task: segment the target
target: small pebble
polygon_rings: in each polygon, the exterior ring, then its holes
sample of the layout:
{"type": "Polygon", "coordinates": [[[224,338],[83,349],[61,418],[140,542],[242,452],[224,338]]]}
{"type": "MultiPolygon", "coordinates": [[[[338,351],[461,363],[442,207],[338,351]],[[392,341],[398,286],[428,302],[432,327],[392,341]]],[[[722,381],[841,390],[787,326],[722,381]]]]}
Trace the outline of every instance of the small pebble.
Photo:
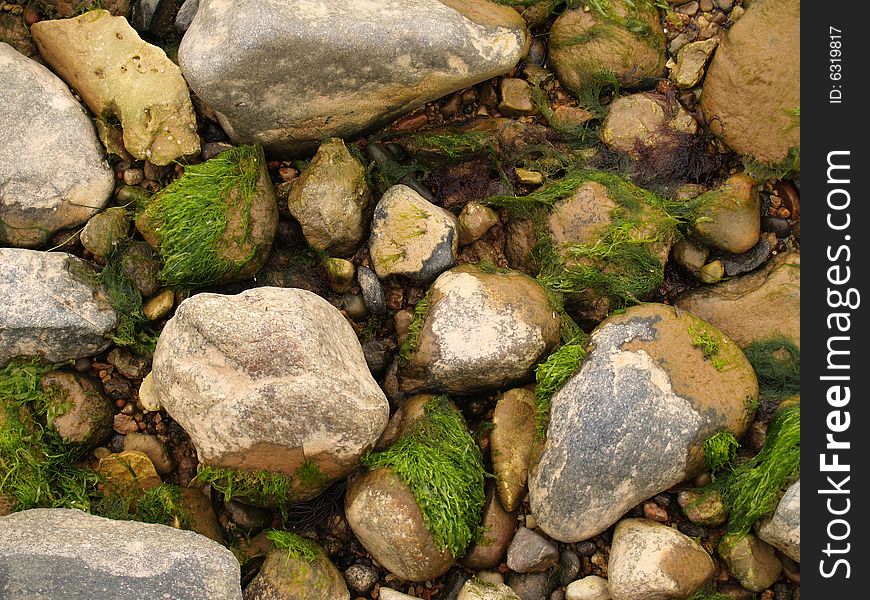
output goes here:
{"type": "Polygon", "coordinates": [[[704,265],[700,270],[700,278],[702,282],[710,284],[716,283],[721,280],[724,275],[724,266],[721,261],[717,260],[704,265]]]}
{"type": "Polygon", "coordinates": [[[138,168],[127,168],[123,173],[123,180],[126,185],[135,186],[141,184],[145,179],[144,173],[142,169],[138,168]]]}
{"type": "Polygon", "coordinates": [[[80,358],[75,361],[74,369],[81,373],[87,372],[91,367],[91,360],[87,358],[80,358]]]}
{"type": "Polygon", "coordinates": [[[366,267],[360,266],[357,270],[357,281],[361,289],[362,295],[368,310],[375,315],[382,315],[386,313],[387,309],[386,301],[383,288],[376,274],[366,267]]]}
{"type": "Polygon", "coordinates": [[[595,543],[587,540],[576,544],[576,549],[577,553],[581,556],[587,557],[591,557],[597,551],[597,547],[595,543]]]}
{"type": "Polygon", "coordinates": [[[696,14],[699,9],[699,2],[694,1],[683,4],[676,7],[675,12],[679,14],[683,14],[691,16],[696,14]]]}
{"type": "Polygon", "coordinates": [[[669,519],[667,511],[654,502],[645,502],[643,506],[643,511],[644,517],[659,522],[664,523],[668,522],[669,519]]]}
{"type": "Polygon", "coordinates": [[[700,0],[699,5],[700,10],[704,12],[709,12],[713,10],[713,4],[712,0],[700,0]]]}

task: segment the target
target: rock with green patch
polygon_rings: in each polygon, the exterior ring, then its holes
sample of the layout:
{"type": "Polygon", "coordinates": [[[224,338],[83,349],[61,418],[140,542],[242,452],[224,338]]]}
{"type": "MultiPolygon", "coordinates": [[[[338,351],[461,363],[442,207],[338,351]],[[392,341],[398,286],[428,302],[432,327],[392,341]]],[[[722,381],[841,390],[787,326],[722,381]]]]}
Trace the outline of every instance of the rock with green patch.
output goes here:
{"type": "Polygon", "coordinates": [[[726,522],[728,516],[721,493],[716,490],[682,490],[678,496],[678,502],[688,519],[692,522],[700,525],[716,527],[726,522]]]}
{"type": "Polygon", "coordinates": [[[97,354],[110,346],[109,336],[118,324],[118,316],[107,301],[101,289],[94,286],[87,263],[73,256],[62,252],[51,253],[22,249],[0,248],[0,281],[5,282],[0,288],[0,303],[4,307],[0,315],[0,366],[4,366],[14,357],[40,357],[52,364],[97,354]]]}
{"type": "Polygon", "coordinates": [[[678,144],[676,134],[693,135],[697,130],[697,122],[678,102],[663,95],[650,92],[642,92],[617,98],[610,104],[608,114],[601,127],[599,134],[603,142],[612,149],[625,153],[635,159],[640,158],[642,152],[658,151],[663,152],[672,151],[678,144]]]}
{"type": "Polygon", "coordinates": [[[277,226],[278,215],[274,192],[261,147],[243,146],[228,150],[202,164],[188,166],[182,176],[150,198],[137,217],[135,225],[146,241],[158,250],[164,263],[160,279],[169,285],[189,287],[243,281],[254,276],[268,259],[277,226]]]}
{"type": "Polygon", "coordinates": [[[536,439],[535,418],[535,394],[524,387],[506,391],[498,400],[492,416],[493,427],[490,437],[491,453],[496,486],[502,504],[508,512],[516,510],[521,504],[525,494],[530,455],[536,439]]]}
{"type": "Polygon", "coordinates": [[[89,118],[64,83],[46,68],[16,51],[5,43],[0,42],[0,95],[5,99],[0,124],[0,182],[0,244],[21,247],[37,247],[45,243],[56,231],[78,227],[100,211],[106,204],[113,188],[114,178],[89,118]]]}
{"type": "Polygon", "coordinates": [[[47,425],[56,431],[65,442],[92,449],[111,435],[114,409],[111,401],[103,395],[96,383],[84,375],[62,371],[53,371],[42,376],[40,384],[48,402],[46,415],[47,425]]]}
{"type": "Polygon", "coordinates": [[[581,6],[565,10],[553,24],[549,38],[549,63],[562,85],[578,95],[590,92],[596,95],[604,87],[617,84],[622,88],[634,88],[661,76],[665,65],[665,37],[660,23],[657,9],[651,0],[606,0],[590,10],[586,10],[581,6]]]}
{"type": "Polygon", "coordinates": [[[342,294],[349,292],[353,286],[356,278],[356,268],[354,264],[348,260],[337,258],[330,258],[325,261],[325,266],[330,286],[333,291],[337,293],[342,294]]]}
{"type": "Polygon", "coordinates": [[[429,391],[468,394],[483,390],[503,388],[529,379],[535,366],[559,341],[560,319],[550,305],[546,292],[536,281],[521,273],[508,270],[485,271],[471,265],[462,265],[441,275],[429,289],[428,310],[418,312],[401,352],[406,359],[399,371],[401,389],[407,392],[429,391]]]}
{"type": "Polygon", "coordinates": [[[80,234],[80,240],[84,248],[96,256],[101,257],[108,257],[129,234],[131,222],[130,217],[126,209],[122,207],[112,207],[90,218],[80,234]]]}
{"type": "Polygon", "coordinates": [[[32,33],[43,58],[63,79],[71,84],[94,114],[107,123],[117,119],[123,131],[124,148],[134,157],[160,166],[200,152],[195,115],[186,84],[180,70],[160,48],[144,41],[123,17],[114,17],[106,10],[95,10],[71,19],[42,21],[33,25],[32,33]]]}
{"type": "Polygon", "coordinates": [[[491,583],[476,577],[467,581],[462,587],[456,600],[520,600],[520,597],[509,587],[503,583],[491,583]]]}
{"type": "Polygon", "coordinates": [[[772,260],[761,270],[720,283],[713,287],[701,288],[687,292],[676,299],[675,305],[709,322],[725,333],[743,347],[753,342],[784,336],[800,347],[800,255],[796,253],[782,253],[772,260]]]}
{"type": "Polygon", "coordinates": [[[759,523],[756,528],[758,537],[763,541],[773,546],[795,561],[800,563],[800,479],[786,489],[786,491],[772,516],[759,523]]]}
{"type": "Polygon", "coordinates": [[[763,592],[779,579],[782,568],[780,560],[776,557],[774,548],[751,534],[741,535],[727,535],[723,537],[717,548],[718,553],[726,563],[731,574],[745,589],[754,592],[763,592]]]}
{"type": "Polygon", "coordinates": [[[275,548],[269,552],[258,574],[244,590],[244,600],[350,600],[350,595],[342,575],[329,559],[323,549],[312,542],[305,540],[301,543],[308,544],[302,552],[296,547],[291,549],[275,548]]]}
{"type": "Polygon", "coordinates": [[[355,468],[364,452],[372,447],[385,428],[389,412],[388,401],[370,374],[356,334],[338,310],[315,294],[300,289],[260,287],[232,296],[202,293],[183,301],[161,333],[154,356],[151,376],[158,401],[190,436],[202,465],[210,468],[199,475],[226,493],[252,503],[284,506],[289,502],[311,498],[355,468]]]}
{"type": "Polygon", "coordinates": [[[365,211],[371,201],[371,193],[367,185],[365,170],[358,160],[352,156],[341,139],[334,138],[321,143],[314,157],[294,183],[288,197],[288,207],[291,214],[300,222],[305,239],[313,248],[334,255],[351,256],[360,244],[366,232],[365,211]]]}
{"type": "Polygon", "coordinates": [[[140,293],[144,299],[154,295],[160,289],[160,274],[162,267],[162,263],[156,251],[145,242],[135,241],[123,246],[118,255],[112,259],[118,261],[120,269],[124,275],[140,293]]]}
{"type": "Polygon", "coordinates": [[[387,190],[375,208],[372,222],[369,249],[374,269],[380,279],[393,275],[403,275],[416,282],[429,282],[456,263],[458,252],[458,221],[453,214],[427,201],[412,189],[404,185],[396,185],[387,190]]]}
{"type": "Polygon", "coordinates": [[[613,535],[608,566],[608,583],[612,600],[656,600],[664,598],[687,598],[711,579],[714,573],[714,563],[707,551],[695,541],[671,527],[645,519],[625,519],[618,524],[613,535]]]}
{"type": "Polygon", "coordinates": [[[793,76],[800,66],[800,2],[796,0],[763,0],[748,7],[744,16],[732,27],[718,49],[708,69],[701,97],[701,110],[712,131],[736,152],[768,165],[777,165],[790,160],[789,154],[800,147],[800,79],[793,76]]]}
{"type": "Polygon", "coordinates": [[[719,43],[719,38],[711,38],[706,40],[689,43],[680,49],[677,55],[676,64],[671,71],[670,77],[680,89],[689,89],[695,87],[700,82],[704,75],[706,65],[719,43]]]}
{"type": "Polygon", "coordinates": [[[466,555],[460,560],[461,564],[467,568],[475,570],[490,569],[497,567],[502,560],[513,537],[517,524],[516,513],[508,512],[503,508],[493,485],[488,485],[486,499],[481,520],[481,537],[471,545],[466,555]]]}
{"type": "Polygon", "coordinates": [[[124,443],[123,448],[125,452],[136,451],[142,452],[150,459],[154,466],[157,473],[165,475],[172,472],[176,465],[174,457],[168,450],[165,444],[156,436],[148,434],[138,433],[129,433],[124,438],[124,443]]]}
{"type": "Polygon", "coordinates": [[[701,194],[693,201],[701,205],[700,211],[693,223],[690,232],[701,243],[718,248],[727,252],[738,254],[748,251],[758,243],[761,231],[760,220],[760,204],[754,180],[743,173],[731,176],[719,188],[701,194]]]}
{"type": "Polygon", "coordinates": [[[588,354],[582,364],[565,364],[566,373],[574,373],[550,399],[549,425],[540,458],[532,466],[529,477],[531,509],[540,527],[553,538],[568,542],[585,540],[605,530],[640,501],[649,498],[694,475],[704,466],[703,442],[713,434],[726,429],[738,437],[746,431],[753,418],[759,389],[754,372],[738,346],[715,328],[685,312],[661,304],[643,304],[608,318],[595,329],[588,344],[588,354]]]}
{"type": "Polygon", "coordinates": [[[438,397],[421,396],[394,417],[380,444],[388,444],[384,449],[366,456],[363,461],[370,470],[350,482],[345,498],[345,515],[354,534],[373,557],[396,576],[409,581],[425,581],[443,575],[475,538],[484,502],[484,473],[481,453],[468,431],[462,415],[446,396],[438,397]]]}
{"type": "Polygon", "coordinates": [[[196,533],[162,525],[108,519],[69,509],[33,509],[0,518],[0,564],[4,564],[4,587],[18,597],[79,599],[99,597],[110,599],[133,598],[159,598],[163,600],[188,600],[192,598],[207,598],[211,600],[241,600],[240,567],[232,553],[221,545],[196,533]]]}
{"type": "Polygon", "coordinates": [[[385,0],[375,3],[352,0],[333,0],[327,4],[314,4],[301,0],[263,0],[254,5],[226,0],[203,0],[179,47],[179,64],[195,93],[214,108],[225,131],[238,142],[263,144],[270,153],[300,153],[312,148],[325,137],[352,139],[359,133],[387,123],[425,103],[510,71],[521,58],[530,43],[524,21],[512,8],[480,0],[420,0],[410,4],[403,0],[385,0]],[[288,68],[295,74],[292,78],[285,77],[288,68]]]}
{"type": "Polygon", "coordinates": [[[131,450],[119,453],[111,454],[100,459],[97,471],[104,483],[106,494],[116,494],[126,498],[135,498],[144,493],[161,485],[161,479],[149,457],[143,452],[136,450],[131,450]]]}

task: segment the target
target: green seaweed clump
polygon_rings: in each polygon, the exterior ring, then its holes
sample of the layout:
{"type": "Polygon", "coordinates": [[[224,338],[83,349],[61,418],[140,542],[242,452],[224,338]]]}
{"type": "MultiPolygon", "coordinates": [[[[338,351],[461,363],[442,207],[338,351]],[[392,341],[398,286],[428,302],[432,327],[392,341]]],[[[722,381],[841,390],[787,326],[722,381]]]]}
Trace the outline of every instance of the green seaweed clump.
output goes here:
{"type": "Polygon", "coordinates": [[[549,419],[551,398],[577,371],[580,365],[587,356],[586,345],[589,337],[579,329],[575,338],[564,344],[536,368],[535,400],[536,404],[536,430],[538,439],[543,439],[546,435],[549,419]]]}
{"type": "Polygon", "coordinates": [[[753,342],[743,349],[744,354],[754,369],[758,380],[760,396],[763,400],[778,401],[800,393],[800,349],[791,341],[783,336],[771,339],[753,342]]]}
{"type": "Polygon", "coordinates": [[[217,467],[200,464],[198,468],[197,480],[210,485],[222,493],[228,502],[235,497],[266,505],[276,504],[280,511],[284,513],[291,502],[296,490],[293,478],[285,474],[263,470],[255,471],[217,467]]]}
{"type": "Polygon", "coordinates": [[[117,250],[107,259],[105,268],[96,276],[106,293],[109,303],[119,316],[119,323],[111,338],[116,345],[129,348],[133,353],[139,356],[151,356],[155,350],[158,336],[145,316],[143,310],[143,300],[141,294],[130,279],[124,272],[120,257],[122,252],[117,250]]]}
{"type": "Polygon", "coordinates": [[[739,444],[732,432],[728,431],[720,431],[706,440],[703,445],[704,454],[707,467],[714,475],[734,462],[739,444]]]}
{"type": "Polygon", "coordinates": [[[720,593],[716,591],[715,587],[711,582],[693,593],[687,600],[732,600],[732,597],[720,593]]]}
{"type": "Polygon", "coordinates": [[[407,364],[419,346],[421,332],[426,315],[430,307],[430,295],[428,291],[415,305],[413,318],[408,329],[407,335],[401,346],[399,353],[399,361],[403,364],[407,364]]]}
{"type": "Polygon", "coordinates": [[[409,432],[384,451],[366,454],[361,461],[370,469],[389,468],[409,487],[422,513],[425,524],[439,550],[448,552],[454,557],[460,557],[477,537],[480,516],[485,502],[483,461],[480,450],[469,433],[461,413],[454,407],[447,396],[440,396],[425,403],[423,416],[417,421],[409,432]]]}
{"type": "Polygon", "coordinates": [[[309,488],[319,488],[323,486],[328,482],[328,478],[322,471],[317,463],[310,459],[306,459],[299,467],[296,471],[296,478],[301,486],[309,488]]]}
{"type": "Polygon", "coordinates": [[[287,552],[288,558],[312,562],[317,559],[319,552],[316,544],[296,534],[285,531],[273,530],[266,533],[267,537],[277,549],[287,552]]]}
{"type": "Polygon", "coordinates": [[[771,165],[759,161],[752,157],[743,157],[744,171],[757,181],[791,179],[799,178],[800,172],[800,147],[796,146],[790,148],[785,159],[779,163],[771,165]]]}
{"type": "Polygon", "coordinates": [[[239,272],[253,258],[257,247],[252,241],[249,219],[263,160],[262,150],[255,146],[241,146],[224,152],[201,164],[187,166],[183,175],[149,199],[137,218],[137,225],[143,216],[148,228],[154,232],[164,264],[160,277],[169,285],[181,287],[208,285],[219,282],[239,272]],[[232,261],[221,251],[230,218],[229,201],[234,193],[244,205],[240,218],[241,239],[232,241],[240,246],[252,245],[249,254],[232,261]]]}
{"type": "Polygon", "coordinates": [[[116,520],[133,520],[146,523],[160,524],[188,530],[191,525],[191,519],[183,504],[183,497],[182,488],[169,484],[162,484],[145,491],[135,497],[130,497],[116,493],[109,493],[94,501],[91,508],[91,513],[116,520]]]}
{"type": "Polygon", "coordinates": [[[716,337],[705,327],[699,325],[689,327],[689,333],[691,337],[693,346],[701,349],[704,359],[709,360],[718,371],[722,371],[728,364],[727,360],[720,356],[720,349],[721,345],[724,340],[716,337]]]}

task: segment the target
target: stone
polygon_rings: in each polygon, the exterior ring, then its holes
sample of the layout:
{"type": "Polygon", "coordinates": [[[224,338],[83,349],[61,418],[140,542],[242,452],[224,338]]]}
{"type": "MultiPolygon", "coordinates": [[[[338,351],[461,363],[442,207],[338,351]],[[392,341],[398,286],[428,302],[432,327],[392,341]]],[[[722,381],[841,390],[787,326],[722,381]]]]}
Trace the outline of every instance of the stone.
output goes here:
{"type": "Polygon", "coordinates": [[[699,271],[699,277],[702,283],[711,284],[717,283],[724,277],[724,264],[719,260],[714,260],[704,265],[699,271]]]}
{"type": "Polygon", "coordinates": [[[312,561],[306,557],[293,557],[287,550],[275,549],[269,552],[258,574],[244,590],[244,600],[350,600],[350,595],[342,575],[329,559],[322,548],[312,545],[316,550],[316,556],[312,561]]]}
{"type": "Polygon", "coordinates": [[[393,275],[403,275],[415,282],[422,283],[429,282],[456,263],[458,249],[458,221],[453,214],[425,200],[415,191],[404,185],[395,185],[388,189],[375,207],[371,228],[369,251],[374,269],[380,279],[393,275]]]}
{"type": "Polygon", "coordinates": [[[559,559],[559,552],[556,545],[537,533],[525,527],[520,527],[516,532],[507,552],[507,567],[515,572],[520,573],[542,572],[557,564],[559,559]]]}
{"type": "Polygon", "coordinates": [[[365,320],[370,314],[367,306],[363,298],[360,294],[344,294],[338,301],[337,305],[339,309],[343,311],[353,320],[359,322],[365,320]]]}
{"type": "Polygon", "coordinates": [[[781,572],[781,563],[775,554],[774,548],[759,539],[754,535],[750,533],[741,536],[735,535],[722,537],[717,549],[719,554],[727,565],[730,573],[740,584],[744,588],[752,592],[763,592],[779,579],[781,572]]]}
{"type": "Polygon", "coordinates": [[[354,469],[363,453],[372,447],[386,425],[390,408],[384,395],[370,374],[356,335],[345,319],[333,306],[315,294],[300,289],[260,287],[232,296],[202,293],[183,301],[162,331],[154,354],[152,376],[159,403],[189,434],[202,464],[233,469],[270,471],[294,478],[294,500],[309,499],[354,469]],[[298,473],[304,464],[307,471],[317,469],[316,482],[298,473]]]}
{"type": "Polygon", "coordinates": [[[114,409],[111,401],[103,395],[98,386],[93,380],[81,374],[63,371],[53,371],[41,376],[40,386],[48,402],[47,413],[47,425],[56,432],[65,442],[86,448],[92,448],[98,445],[111,435],[114,409]]]}
{"type": "Polygon", "coordinates": [[[174,306],[175,295],[172,289],[168,288],[163,290],[158,294],[146,301],[143,307],[143,315],[150,321],[156,321],[168,315],[174,306]]]}
{"type": "Polygon", "coordinates": [[[138,392],[139,402],[146,411],[155,412],[159,411],[162,407],[159,402],[151,373],[149,373],[142,381],[138,392]]]}
{"type": "Polygon", "coordinates": [[[754,181],[750,176],[741,173],[731,176],[718,188],[705,193],[694,200],[700,204],[700,211],[690,230],[691,235],[705,245],[712,246],[731,253],[743,253],[753,248],[759,241],[761,230],[760,203],[754,181]]]}
{"type": "Polygon", "coordinates": [[[479,578],[472,578],[464,584],[456,600],[521,600],[512,589],[503,583],[493,583],[485,581],[479,578]]]}
{"type": "Polygon", "coordinates": [[[677,145],[675,134],[695,135],[697,128],[697,123],[687,111],[674,100],[668,100],[665,96],[650,92],[644,92],[635,94],[620,96],[611,103],[608,114],[601,127],[599,135],[604,143],[613,149],[623,152],[635,158],[640,158],[640,152],[656,149],[666,150],[677,145]]]}
{"type": "Polygon", "coordinates": [[[775,165],[788,161],[790,150],[800,148],[800,121],[799,114],[800,100],[800,81],[792,75],[800,69],[800,2],[796,0],[766,0],[749,6],[744,16],[730,28],[708,68],[700,103],[703,114],[712,131],[734,151],[767,164],[775,165]]]}
{"type": "Polygon", "coordinates": [[[608,581],[602,577],[591,575],[573,582],[568,585],[565,591],[565,600],[611,600],[611,598],[608,581]]]}
{"type": "Polygon", "coordinates": [[[5,583],[4,588],[14,598],[43,598],[49,600],[92,600],[97,589],[101,599],[156,598],[163,600],[188,600],[195,597],[213,600],[241,600],[240,565],[231,552],[219,544],[199,534],[161,525],[107,519],[68,509],[32,509],[0,518],[0,575],[5,583]]]}
{"type": "Polygon", "coordinates": [[[459,245],[466,245],[472,243],[482,237],[490,228],[499,223],[499,216],[491,207],[472,201],[466,204],[461,211],[458,218],[459,228],[459,245]]]}
{"type": "Polygon", "coordinates": [[[134,451],[139,451],[146,455],[152,462],[158,474],[169,474],[174,470],[176,465],[174,457],[168,450],[166,446],[157,436],[140,433],[130,433],[125,436],[123,448],[125,452],[134,451]]]}
{"type": "Polygon", "coordinates": [[[741,254],[728,254],[719,256],[725,270],[725,276],[732,277],[754,270],[764,264],[768,259],[773,249],[772,245],[767,236],[762,236],[758,243],[751,249],[741,254]]]}
{"type": "Polygon", "coordinates": [[[147,243],[135,241],[122,248],[119,263],[120,269],[142,295],[144,299],[153,296],[160,288],[159,276],[162,268],[162,264],[157,254],[147,243]]]}
{"type": "Polygon", "coordinates": [[[796,253],[784,253],[778,255],[761,270],[720,283],[714,287],[700,288],[682,294],[674,301],[677,306],[711,323],[743,347],[755,341],[767,340],[782,335],[800,347],[800,255],[796,253]]]}
{"type": "Polygon", "coordinates": [[[607,318],[592,332],[588,355],[574,375],[552,396],[549,427],[539,460],[531,468],[529,477],[530,505],[539,525],[550,537],[566,542],[586,540],[608,528],[633,506],[699,473],[704,464],[702,443],[713,434],[726,429],[739,438],[752,422],[758,387],[754,371],[737,345],[709,324],[673,307],[651,303],[628,308],[624,313],[607,318]],[[700,347],[706,340],[716,348],[706,358],[700,347]]]}
{"type": "Polygon", "coordinates": [[[676,84],[679,89],[690,89],[699,84],[704,75],[706,66],[719,43],[719,38],[711,38],[707,40],[689,43],[682,47],[677,54],[677,61],[675,66],[671,71],[670,77],[676,84]]]}
{"type": "Polygon", "coordinates": [[[472,544],[465,556],[460,561],[463,566],[476,570],[494,568],[501,562],[512,539],[517,525],[517,519],[515,513],[511,513],[504,510],[499,499],[494,486],[488,486],[486,500],[481,521],[482,535],[480,540],[472,544]]]}
{"type": "Polygon", "coordinates": [[[122,207],[111,207],[91,218],[84,227],[80,235],[80,241],[86,250],[99,257],[106,257],[113,253],[118,246],[129,234],[131,222],[126,209],[122,207]]]}
{"type": "Polygon", "coordinates": [[[370,313],[374,315],[384,315],[387,311],[387,306],[383,288],[377,276],[374,272],[364,266],[360,266],[356,271],[357,278],[363,298],[370,313]]]}
{"type": "Polygon", "coordinates": [[[359,562],[352,565],[346,569],[343,575],[350,591],[357,595],[365,595],[372,589],[379,579],[379,574],[374,568],[367,564],[359,562]]]}
{"type": "Polygon", "coordinates": [[[23,249],[0,248],[0,281],[5,282],[0,288],[0,304],[5,308],[0,314],[0,368],[16,357],[29,357],[40,358],[49,363],[57,363],[98,354],[110,345],[109,335],[118,324],[118,317],[101,291],[89,281],[89,267],[80,259],[65,253],[49,253],[23,249]]]}
{"type": "Polygon", "coordinates": [[[107,362],[113,366],[120,374],[129,379],[142,379],[150,370],[150,359],[133,355],[130,351],[120,348],[114,348],[107,356],[107,362]]]}
{"type": "Polygon", "coordinates": [[[345,515],[355,535],[374,559],[399,578],[409,581],[420,582],[434,579],[447,572],[454,561],[449,552],[438,550],[431,534],[425,526],[422,513],[410,489],[390,469],[376,469],[355,478],[349,483],[345,497],[345,515]]]}
{"type": "Polygon", "coordinates": [[[199,8],[199,0],[185,0],[179,9],[174,22],[174,25],[177,31],[181,32],[185,32],[189,27],[199,8]]]}
{"type": "Polygon", "coordinates": [[[93,113],[105,121],[111,116],[120,120],[125,150],[138,159],[147,159],[155,165],[166,165],[183,157],[199,153],[200,149],[195,116],[186,84],[179,69],[160,48],[144,42],[123,17],[114,17],[106,10],[94,10],[72,19],[43,21],[33,25],[31,30],[43,58],[65,81],[70,82],[93,113]]]}
{"type": "Polygon", "coordinates": [[[723,524],[727,520],[728,514],[725,508],[722,497],[719,491],[715,490],[706,491],[702,490],[684,490],[678,493],[678,503],[683,509],[686,516],[691,522],[699,525],[716,527],[723,524]]]}
{"type": "Polygon", "coordinates": [[[365,169],[349,152],[341,139],[334,138],[321,143],[316,153],[309,164],[294,182],[287,201],[290,213],[300,222],[306,241],[315,249],[343,257],[352,255],[361,243],[366,232],[365,212],[372,199],[366,179],[365,169]]]}
{"type": "Polygon", "coordinates": [[[5,100],[0,122],[0,182],[0,244],[31,248],[43,245],[56,231],[79,227],[106,205],[114,185],[113,173],[107,163],[90,119],[63,82],[46,68],[21,54],[5,43],[0,42],[0,92],[5,100]]]}
{"type": "Polygon", "coordinates": [[[518,167],[514,169],[515,174],[520,184],[527,185],[540,185],[544,182],[544,178],[543,174],[539,172],[521,168],[518,167]]]}
{"type": "Polygon", "coordinates": [[[714,564],[712,558],[697,542],[668,526],[644,519],[625,519],[618,524],[613,535],[608,566],[608,581],[611,597],[615,600],[657,600],[663,598],[686,598],[711,579],[714,573],[714,564]]]}
{"type": "Polygon", "coordinates": [[[524,274],[512,271],[487,273],[472,265],[462,265],[442,274],[432,285],[429,292],[429,307],[421,323],[419,341],[405,365],[400,368],[400,384],[404,392],[432,391],[463,395],[490,389],[503,388],[529,379],[535,366],[559,342],[560,318],[550,307],[545,290],[535,281],[524,274]]]}
{"type": "Polygon", "coordinates": [[[109,455],[100,459],[97,474],[101,477],[108,492],[117,494],[125,498],[136,498],[144,492],[159,486],[162,482],[152,462],[145,453],[133,450],[109,455]]]}
{"type": "Polygon", "coordinates": [[[498,400],[492,416],[493,429],[490,434],[491,453],[496,486],[502,504],[508,512],[515,511],[520,505],[525,495],[530,456],[536,441],[535,417],[536,413],[535,396],[533,392],[525,388],[515,388],[504,393],[498,400]]]}
{"type": "Polygon", "coordinates": [[[800,563],[800,479],[787,488],[773,515],[759,523],[756,528],[759,539],[771,545],[796,562],[800,563]]]}
{"type": "Polygon", "coordinates": [[[221,544],[226,546],[223,533],[212,506],[210,497],[207,497],[203,490],[187,487],[183,487],[181,491],[180,509],[188,516],[190,530],[221,544]]]}
{"type": "Polygon", "coordinates": [[[671,254],[674,261],[682,267],[693,273],[698,273],[705,264],[709,255],[709,249],[692,241],[685,238],[677,241],[672,247],[671,254]]]}
{"type": "Polygon", "coordinates": [[[304,0],[265,0],[254,5],[226,0],[203,0],[179,47],[179,63],[195,94],[213,107],[226,133],[239,143],[260,143],[272,154],[304,153],[326,136],[347,139],[390,122],[426,103],[512,70],[528,48],[529,39],[524,21],[512,8],[478,0],[423,0],[409,4],[403,0],[370,3],[357,0],[339,0],[313,4],[304,0]]]}
{"type": "Polygon", "coordinates": [[[513,573],[509,573],[507,579],[507,584],[521,600],[547,600],[551,589],[549,573],[531,573],[525,574],[513,573]]]}
{"type": "Polygon", "coordinates": [[[582,562],[580,556],[570,548],[565,548],[560,552],[559,563],[559,580],[562,586],[567,585],[574,581],[580,573],[582,568],[582,562]]]}
{"type": "Polygon", "coordinates": [[[356,268],[354,264],[347,260],[339,258],[330,258],[325,261],[325,265],[330,287],[333,291],[339,294],[348,293],[353,286],[356,278],[356,268]]]}
{"type": "Polygon", "coordinates": [[[609,7],[616,19],[597,10],[585,10],[581,7],[567,9],[553,22],[549,38],[549,64],[564,87],[576,94],[608,84],[606,73],[612,73],[621,89],[631,89],[642,85],[646,79],[661,77],[665,64],[665,37],[659,20],[658,11],[652,2],[626,2],[622,0],[611,0],[609,7]],[[634,32],[624,25],[628,18],[636,25],[634,32]]]}
{"type": "Polygon", "coordinates": [[[516,117],[533,115],[539,112],[535,106],[532,99],[532,89],[528,82],[521,79],[505,77],[501,79],[499,86],[501,98],[501,101],[498,106],[499,112],[510,117],[516,117]]]}
{"type": "Polygon", "coordinates": [[[417,600],[416,596],[412,596],[397,591],[391,588],[386,587],[382,587],[379,591],[379,600],[417,600]]]}
{"type": "Polygon", "coordinates": [[[247,532],[257,529],[261,529],[269,526],[273,520],[273,515],[271,510],[248,504],[234,499],[229,501],[224,500],[224,504],[227,514],[238,527],[247,532]]]}

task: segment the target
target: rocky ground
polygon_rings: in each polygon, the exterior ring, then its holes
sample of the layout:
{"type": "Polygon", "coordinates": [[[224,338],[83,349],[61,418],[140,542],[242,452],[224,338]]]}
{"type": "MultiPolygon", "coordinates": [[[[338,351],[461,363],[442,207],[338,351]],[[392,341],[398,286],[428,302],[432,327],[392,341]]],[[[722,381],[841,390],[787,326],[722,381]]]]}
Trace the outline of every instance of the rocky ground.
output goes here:
{"type": "Polygon", "coordinates": [[[0,5],[0,361],[0,516],[0,598],[145,598],[278,600],[351,598],[496,600],[799,599],[800,119],[798,0],[537,0],[113,1],[41,0],[0,5]]]}

